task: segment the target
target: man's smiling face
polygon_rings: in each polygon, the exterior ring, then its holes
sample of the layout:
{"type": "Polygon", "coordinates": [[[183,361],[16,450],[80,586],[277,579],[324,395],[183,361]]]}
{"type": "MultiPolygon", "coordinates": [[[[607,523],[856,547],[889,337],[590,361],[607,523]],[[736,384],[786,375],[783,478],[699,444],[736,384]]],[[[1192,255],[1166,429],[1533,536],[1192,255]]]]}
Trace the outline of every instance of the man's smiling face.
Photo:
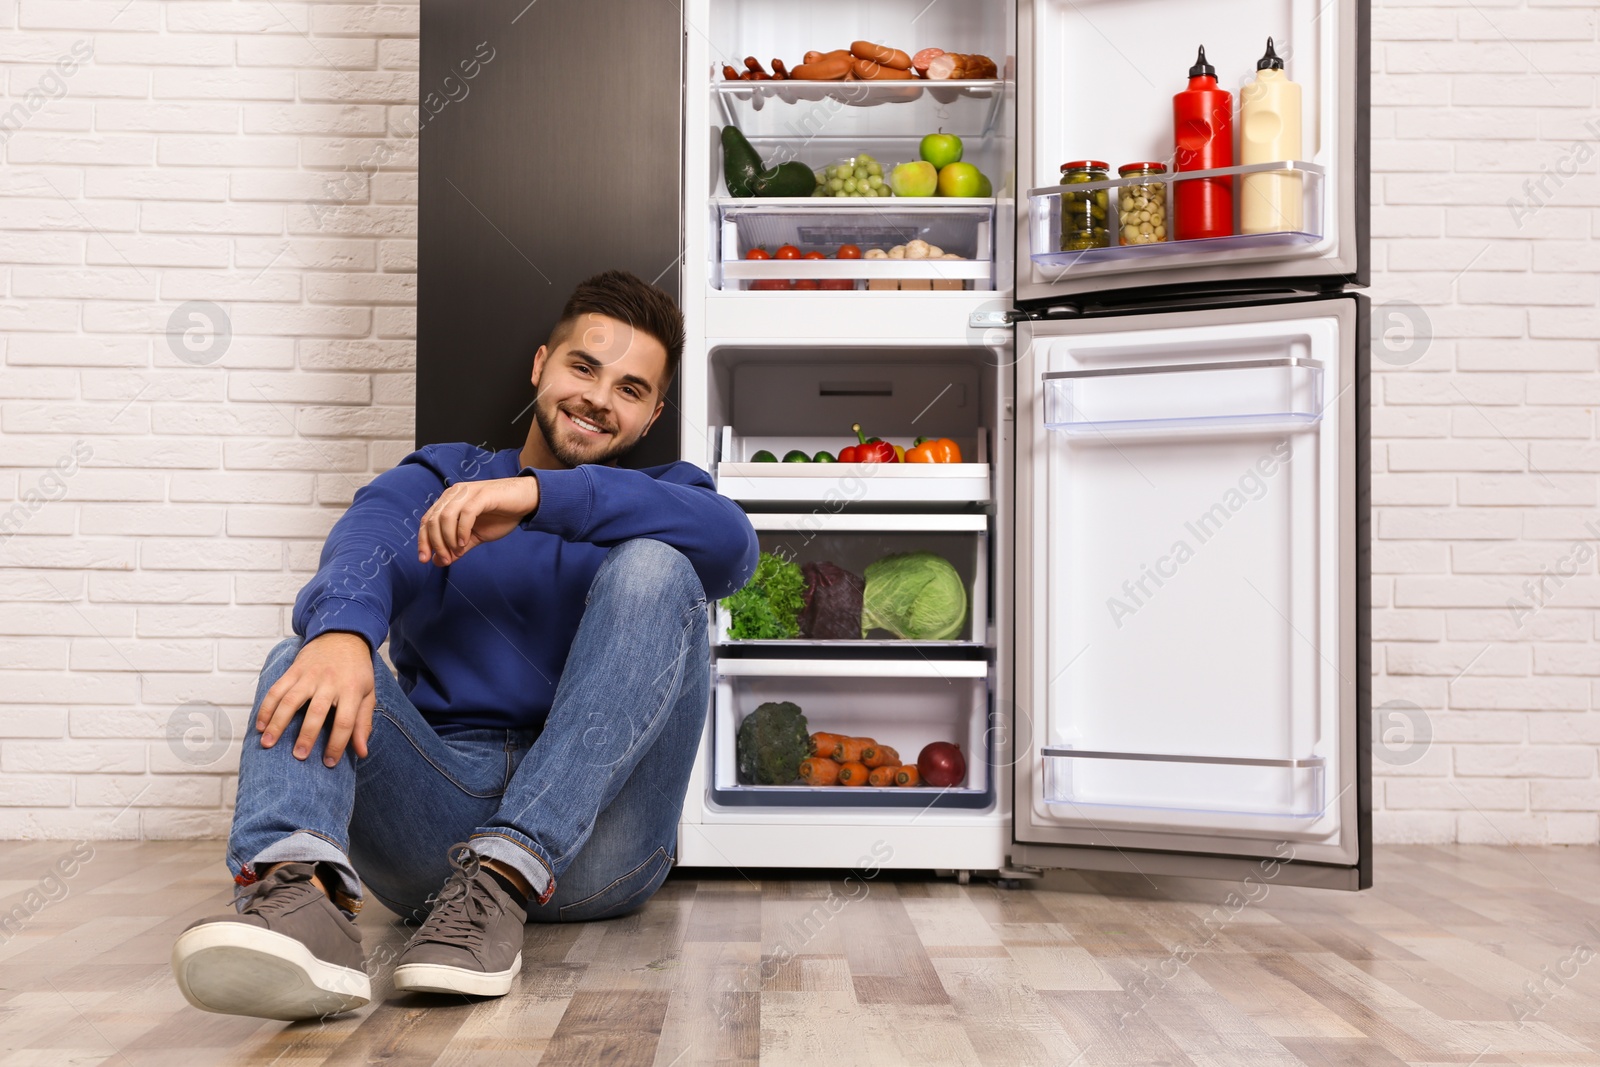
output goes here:
{"type": "Polygon", "coordinates": [[[633,448],[662,411],[667,352],[661,341],[618,320],[598,313],[586,313],[558,330],[554,348],[541,346],[535,358],[532,381],[537,388],[534,415],[552,455],[566,466],[610,463],[633,448]]]}

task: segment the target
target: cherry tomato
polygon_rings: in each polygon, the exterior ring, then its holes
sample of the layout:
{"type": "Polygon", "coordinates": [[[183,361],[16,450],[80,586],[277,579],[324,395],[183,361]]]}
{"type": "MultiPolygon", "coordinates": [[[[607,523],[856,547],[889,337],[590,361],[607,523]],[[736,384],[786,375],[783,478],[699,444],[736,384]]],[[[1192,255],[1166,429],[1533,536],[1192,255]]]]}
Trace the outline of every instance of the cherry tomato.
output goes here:
{"type": "Polygon", "coordinates": [[[817,280],[813,279],[800,279],[793,282],[793,288],[797,290],[815,290],[819,289],[819,284],[817,280]]]}
{"type": "Polygon", "coordinates": [[[824,260],[828,257],[823,253],[819,251],[812,251],[804,254],[802,258],[809,260],[824,260]]]}
{"type": "Polygon", "coordinates": [[[768,260],[772,258],[770,254],[763,248],[759,247],[754,247],[747,252],[745,258],[748,260],[768,260]]]}
{"type": "Polygon", "coordinates": [[[786,244],[782,246],[776,251],[775,258],[781,260],[801,259],[801,251],[795,246],[786,244]]]}
{"type": "Polygon", "coordinates": [[[852,244],[844,244],[839,247],[837,254],[837,259],[858,259],[862,258],[862,253],[860,248],[852,244]]]}
{"type": "Polygon", "coordinates": [[[822,279],[820,282],[820,289],[825,290],[831,290],[846,291],[855,289],[855,281],[851,279],[822,279]]]}
{"type": "Polygon", "coordinates": [[[777,279],[760,279],[752,281],[750,291],[786,291],[792,287],[787,280],[777,279]]]}

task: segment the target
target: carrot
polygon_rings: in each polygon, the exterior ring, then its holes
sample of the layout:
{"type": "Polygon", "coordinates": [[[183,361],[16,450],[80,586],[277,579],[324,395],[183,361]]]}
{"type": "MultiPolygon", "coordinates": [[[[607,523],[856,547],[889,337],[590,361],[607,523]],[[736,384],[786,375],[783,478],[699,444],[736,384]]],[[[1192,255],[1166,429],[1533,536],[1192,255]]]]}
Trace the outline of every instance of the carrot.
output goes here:
{"type": "Polygon", "coordinates": [[[841,739],[832,752],[832,758],[841,764],[861,760],[864,750],[868,747],[875,745],[875,741],[871,738],[847,737],[841,739]]]}
{"type": "Polygon", "coordinates": [[[866,747],[862,752],[861,761],[870,768],[891,767],[897,768],[902,764],[899,755],[893,748],[885,745],[878,744],[866,747]]]}
{"type": "Polygon", "coordinates": [[[830,757],[838,742],[845,740],[847,735],[819,731],[811,734],[812,748],[813,754],[824,757],[830,757]]]}
{"type": "Polygon", "coordinates": [[[869,770],[860,761],[850,761],[842,764],[839,769],[838,776],[838,784],[846,786],[862,786],[867,784],[869,776],[869,770]]]}
{"type": "Polygon", "coordinates": [[[832,760],[824,758],[811,758],[803,761],[799,767],[799,775],[804,784],[812,786],[830,786],[835,784],[839,778],[840,766],[832,760]]]}
{"type": "Polygon", "coordinates": [[[881,766],[870,769],[868,784],[875,787],[887,787],[895,785],[895,776],[899,770],[899,766],[881,766]]]}
{"type": "Polygon", "coordinates": [[[917,765],[906,765],[897,768],[894,777],[894,783],[898,786],[920,786],[920,773],[917,765]]]}

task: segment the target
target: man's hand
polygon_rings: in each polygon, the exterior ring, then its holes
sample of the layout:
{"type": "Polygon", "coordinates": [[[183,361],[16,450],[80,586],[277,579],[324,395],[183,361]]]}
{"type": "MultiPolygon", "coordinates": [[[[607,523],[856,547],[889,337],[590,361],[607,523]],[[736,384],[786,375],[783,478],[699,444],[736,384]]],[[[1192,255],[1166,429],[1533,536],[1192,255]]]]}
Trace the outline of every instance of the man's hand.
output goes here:
{"type": "Polygon", "coordinates": [[[420,520],[418,556],[420,562],[432,562],[437,566],[448,566],[477,545],[502,538],[539,505],[539,488],[536,476],[519,476],[510,478],[459,482],[449,487],[420,520]]]}
{"type": "Polygon", "coordinates": [[[357,756],[366,757],[376,699],[372,651],[363,636],[341,631],[328,631],[302,646],[288,670],[269,688],[262,701],[255,723],[263,747],[273,747],[302,705],[307,709],[295,740],[294,757],[307,758],[331,707],[336,709],[323,760],[328,767],[336,766],[349,742],[357,756]]]}

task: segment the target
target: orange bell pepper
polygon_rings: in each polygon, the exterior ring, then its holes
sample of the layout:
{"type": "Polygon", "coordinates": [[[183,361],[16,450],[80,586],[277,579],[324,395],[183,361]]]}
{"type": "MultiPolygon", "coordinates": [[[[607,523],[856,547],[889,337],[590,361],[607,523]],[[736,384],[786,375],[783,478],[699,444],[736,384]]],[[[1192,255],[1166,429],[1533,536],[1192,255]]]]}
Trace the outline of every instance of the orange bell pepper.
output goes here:
{"type": "Polygon", "coordinates": [[[931,438],[919,437],[912,448],[906,452],[904,461],[910,463],[924,462],[939,463],[958,463],[962,462],[959,446],[953,440],[946,438],[931,438]]]}

